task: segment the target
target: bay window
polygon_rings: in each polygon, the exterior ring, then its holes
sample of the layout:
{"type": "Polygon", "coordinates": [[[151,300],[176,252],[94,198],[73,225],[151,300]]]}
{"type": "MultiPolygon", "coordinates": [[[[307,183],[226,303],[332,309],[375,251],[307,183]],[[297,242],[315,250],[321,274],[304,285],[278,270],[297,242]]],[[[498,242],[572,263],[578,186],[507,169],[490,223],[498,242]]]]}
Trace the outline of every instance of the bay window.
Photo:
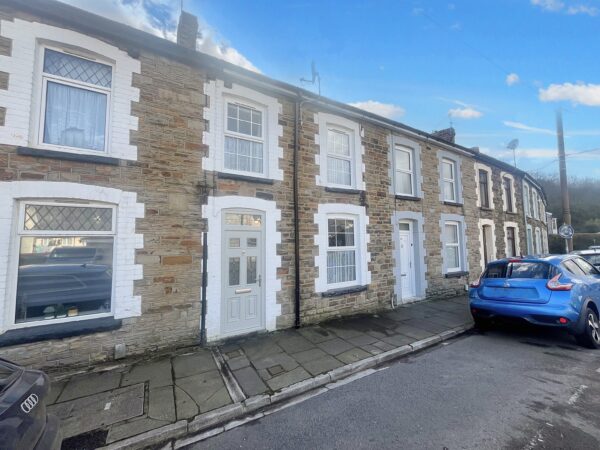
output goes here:
{"type": "Polygon", "coordinates": [[[14,324],[76,318],[80,316],[110,314],[112,309],[113,275],[113,260],[115,233],[115,207],[102,204],[76,204],[46,201],[42,202],[26,201],[20,203],[17,234],[17,274],[14,324]]]}
{"type": "Polygon", "coordinates": [[[88,151],[107,152],[109,115],[112,84],[112,66],[102,63],[49,48],[43,48],[42,103],[39,135],[39,146],[64,147],[88,151]]]}

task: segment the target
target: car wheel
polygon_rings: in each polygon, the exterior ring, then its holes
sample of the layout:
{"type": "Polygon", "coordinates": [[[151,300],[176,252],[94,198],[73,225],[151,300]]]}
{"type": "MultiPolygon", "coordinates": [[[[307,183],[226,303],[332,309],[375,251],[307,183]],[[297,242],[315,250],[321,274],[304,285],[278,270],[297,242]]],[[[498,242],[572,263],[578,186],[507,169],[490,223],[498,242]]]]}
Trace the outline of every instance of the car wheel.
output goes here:
{"type": "Polygon", "coordinates": [[[585,314],[585,319],[584,330],[576,337],[579,344],[586,347],[594,349],[600,348],[600,324],[596,313],[592,308],[587,308],[585,314]]]}

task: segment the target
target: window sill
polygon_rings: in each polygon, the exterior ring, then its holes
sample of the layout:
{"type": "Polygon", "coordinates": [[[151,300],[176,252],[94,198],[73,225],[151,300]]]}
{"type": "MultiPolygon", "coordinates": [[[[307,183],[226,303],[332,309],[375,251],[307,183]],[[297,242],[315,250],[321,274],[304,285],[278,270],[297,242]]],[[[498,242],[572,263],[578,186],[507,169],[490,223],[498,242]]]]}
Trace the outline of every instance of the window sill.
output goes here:
{"type": "Polygon", "coordinates": [[[447,201],[443,201],[443,204],[446,205],[453,206],[457,206],[462,207],[463,205],[463,203],[447,201]]]}
{"type": "Polygon", "coordinates": [[[395,194],[395,199],[398,200],[416,201],[420,201],[423,200],[419,197],[405,195],[395,194]]]}
{"type": "Polygon", "coordinates": [[[246,175],[236,174],[224,172],[217,172],[217,177],[220,179],[232,180],[243,181],[254,183],[272,185],[274,184],[274,180],[266,178],[257,177],[246,175]]]}
{"type": "Polygon", "coordinates": [[[28,147],[17,147],[17,154],[20,155],[45,158],[50,158],[71,161],[88,163],[109,165],[118,166],[121,161],[117,158],[101,155],[94,155],[74,153],[54,150],[41,149],[28,147]]]}
{"type": "Polygon", "coordinates": [[[0,336],[0,347],[4,347],[54,339],[59,339],[76,336],[108,331],[115,330],[121,327],[121,320],[117,320],[111,317],[100,318],[44,325],[32,326],[31,327],[9,330],[0,336]]]}
{"type": "Polygon", "coordinates": [[[505,213],[510,215],[517,216],[518,214],[518,212],[514,211],[505,211],[505,213]]]}
{"type": "Polygon", "coordinates": [[[343,295],[356,293],[363,292],[367,290],[367,285],[362,286],[356,286],[336,289],[332,289],[322,293],[321,294],[322,297],[334,297],[343,295]]]}
{"type": "Polygon", "coordinates": [[[495,210],[489,207],[480,207],[480,210],[490,212],[494,211],[495,210]]]}
{"type": "Polygon", "coordinates": [[[449,272],[444,275],[446,279],[447,278],[459,278],[470,275],[468,271],[459,271],[457,272],[449,272]]]}
{"type": "Polygon", "coordinates": [[[365,191],[355,189],[347,188],[330,187],[326,186],[325,189],[326,192],[337,193],[342,193],[356,195],[360,194],[365,191]]]}

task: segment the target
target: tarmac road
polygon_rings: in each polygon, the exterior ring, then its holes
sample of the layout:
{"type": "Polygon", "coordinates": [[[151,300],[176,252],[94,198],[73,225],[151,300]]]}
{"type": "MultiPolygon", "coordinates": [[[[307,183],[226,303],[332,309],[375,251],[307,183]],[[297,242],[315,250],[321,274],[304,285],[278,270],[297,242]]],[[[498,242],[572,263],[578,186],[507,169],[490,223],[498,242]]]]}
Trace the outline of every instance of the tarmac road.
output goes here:
{"type": "Polygon", "coordinates": [[[581,348],[567,335],[556,330],[504,327],[482,334],[474,333],[393,363],[386,369],[189,447],[195,449],[353,449],[357,448],[480,449],[496,449],[500,448],[533,449],[566,448],[587,450],[600,448],[600,352],[581,348]]]}

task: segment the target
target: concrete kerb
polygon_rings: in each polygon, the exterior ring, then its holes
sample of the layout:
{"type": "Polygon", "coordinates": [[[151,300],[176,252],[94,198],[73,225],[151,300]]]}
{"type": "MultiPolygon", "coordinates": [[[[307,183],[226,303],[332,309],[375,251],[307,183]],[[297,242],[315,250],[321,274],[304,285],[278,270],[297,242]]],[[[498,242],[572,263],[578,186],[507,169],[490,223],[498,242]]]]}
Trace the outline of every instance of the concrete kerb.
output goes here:
{"type": "Polygon", "coordinates": [[[471,325],[457,327],[415,342],[335,369],[327,373],[299,382],[271,395],[266,394],[250,397],[239,403],[235,403],[194,417],[190,422],[180,421],[112,444],[101,449],[105,450],[136,449],[159,444],[166,441],[175,439],[174,448],[177,449],[209,438],[236,427],[260,418],[335,388],[343,384],[336,382],[409,354],[415,353],[457,336],[471,329],[471,325]],[[193,434],[193,436],[182,438],[183,434],[193,434]]]}

